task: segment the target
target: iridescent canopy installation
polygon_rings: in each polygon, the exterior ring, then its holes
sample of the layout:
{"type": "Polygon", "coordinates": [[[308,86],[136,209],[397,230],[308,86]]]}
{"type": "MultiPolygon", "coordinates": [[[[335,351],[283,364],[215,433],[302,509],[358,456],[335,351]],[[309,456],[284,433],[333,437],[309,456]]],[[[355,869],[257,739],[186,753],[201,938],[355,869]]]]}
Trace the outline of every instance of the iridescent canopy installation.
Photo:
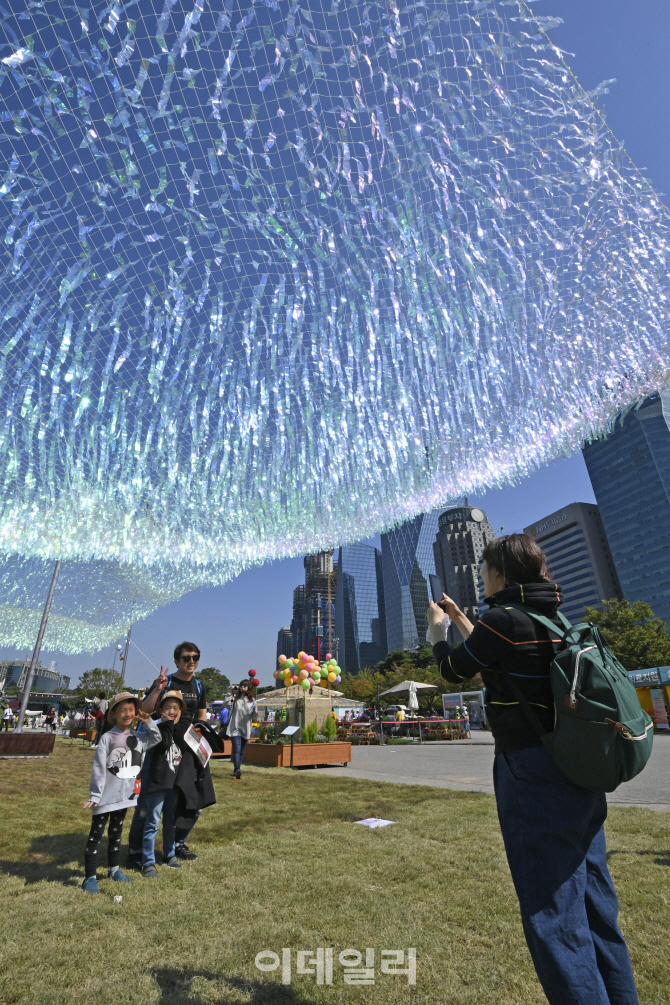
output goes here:
{"type": "Polygon", "coordinates": [[[131,610],[147,611],[197,584],[223,581],[251,562],[355,540],[466,491],[516,478],[603,428],[616,411],[668,378],[668,213],[616,142],[544,33],[556,22],[536,17],[521,0],[356,3],[343,0],[147,0],[86,5],[12,0],[10,13],[0,6],[1,208],[4,238],[0,271],[0,549],[16,569],[34,563],[15,583],[8,565],[0,598],[0,642],[19,637],[16,611],[36,610],[47,560],[65,558],[59,647],[75,651],[115,637],[131,610]],[[105,601],[104,578],[111,577],[118,603],[105,601]],[[73,597],[94,568],[86,601],[73,597]]]}

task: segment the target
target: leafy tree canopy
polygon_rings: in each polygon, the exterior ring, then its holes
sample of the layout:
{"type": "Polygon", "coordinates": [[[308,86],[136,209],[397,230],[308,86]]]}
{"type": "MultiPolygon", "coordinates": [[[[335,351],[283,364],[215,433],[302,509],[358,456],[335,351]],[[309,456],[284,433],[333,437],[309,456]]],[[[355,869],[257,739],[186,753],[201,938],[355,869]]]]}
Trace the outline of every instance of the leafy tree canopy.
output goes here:
{"type": "Polygon", "coordinates": [[[73,693],[80,698],[94,698],[101,692],[105,692],[108,698],[121,691],[127,689],[121,673],[110,669],[95,668],[82,674],[78,684],[73,693]]]}
{"type": "MultiPolygon", "coordinates": [[[[378,684],[380,693],[406,680],[437,685],[435,690],[426,695],[419,694],[420,711],[425,712],[432,707],[441,712],[441,694],[457,691],[457,686],[449,683],[441,676],[435,663],[432,648],[424,646],[413,651],[405,650],[394,650],[382,661],[372,668],[364,668],[357,675],[343,674],[341,683],[337,687],[346,697],[372,704],[376,703],[378,684]]],[[[470,680],[463,681],[458,691],[482,690],[482,679],[478,676],[470,680]]],[[[381,704],[392,703],[406,703],[406,697],[399,694],[397,702],[388,697],[381,699],[381,704]]]]}
{"type": "Polygon", "coordinates": [[[643,601],[630,602],[626,600],[611,599],[604,602],[604,612],[587,606],[584,618],[598,625],[604,637],[625,668],[630,671],[670,665],[670,639],[665,622],[655,615],[650,605],[643,601]]]}
{"type": "Polygon", "coordinates": [[[208,667],[198,671],[196,675],[202,682],[205,687],[207,700],[210,701],[223,700],[230,687],[230,681],[224,674],[214,667],[208,667]]]}

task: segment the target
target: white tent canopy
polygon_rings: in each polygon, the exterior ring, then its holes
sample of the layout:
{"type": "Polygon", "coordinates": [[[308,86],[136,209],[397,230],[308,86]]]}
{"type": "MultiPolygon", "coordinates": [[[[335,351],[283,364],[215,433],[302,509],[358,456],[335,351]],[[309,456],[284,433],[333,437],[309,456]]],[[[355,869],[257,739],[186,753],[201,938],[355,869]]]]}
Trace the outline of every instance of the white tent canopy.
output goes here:
{"type": "Polygon", "coordinates": [[[380,693],[380,697],[391,695],[399,694],[403,692],[409,692],[413,684],[416,690],[423,689],[437,689],[437,686],[423,683],[406,680],[390,689],[384,692],[380,693]]]}

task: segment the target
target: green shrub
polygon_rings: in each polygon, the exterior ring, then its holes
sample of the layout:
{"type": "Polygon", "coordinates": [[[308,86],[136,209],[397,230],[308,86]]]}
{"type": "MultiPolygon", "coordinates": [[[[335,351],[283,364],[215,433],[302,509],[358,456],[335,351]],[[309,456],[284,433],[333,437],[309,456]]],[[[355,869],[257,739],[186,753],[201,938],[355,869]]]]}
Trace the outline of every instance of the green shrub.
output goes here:
{"type": "Polygon", "coordinates": [[[316,721],[313,721],[303,728],[302,729],[302,739],[303,743],[315,743],[318,731],[318,727],[316,721]]]}
{"type": "Polygon", "coordinates": [[[321,730],[322,734],[329,740],[335,739],[337,732],[337,726],[335,721],[330,714],[328,715],[321,730]]]}

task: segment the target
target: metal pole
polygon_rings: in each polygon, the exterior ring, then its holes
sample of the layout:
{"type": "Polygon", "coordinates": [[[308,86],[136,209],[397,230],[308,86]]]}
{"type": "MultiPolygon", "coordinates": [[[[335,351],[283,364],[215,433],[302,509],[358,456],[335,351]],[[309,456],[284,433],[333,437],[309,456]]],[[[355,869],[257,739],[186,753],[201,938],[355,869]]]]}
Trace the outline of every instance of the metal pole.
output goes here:
{"type": "Polygon", "coordinates": [[[32,656],[29,669],[24,686],[17,724],[13,731],[19,734],[23,732],[24,720],[36,669],[47,624],[54,593],[63,560],[59,559],[55,565],[48,593],[34,650],[32,656]]]}
{"type": "Polygon", "coordinates": [[[125,649],[122,670],[122,682],[125,683],[125,674],[128,655],[131,635],[132,627],[132,623],[129,628],[126,640],[126,644],[125,649]]]}

